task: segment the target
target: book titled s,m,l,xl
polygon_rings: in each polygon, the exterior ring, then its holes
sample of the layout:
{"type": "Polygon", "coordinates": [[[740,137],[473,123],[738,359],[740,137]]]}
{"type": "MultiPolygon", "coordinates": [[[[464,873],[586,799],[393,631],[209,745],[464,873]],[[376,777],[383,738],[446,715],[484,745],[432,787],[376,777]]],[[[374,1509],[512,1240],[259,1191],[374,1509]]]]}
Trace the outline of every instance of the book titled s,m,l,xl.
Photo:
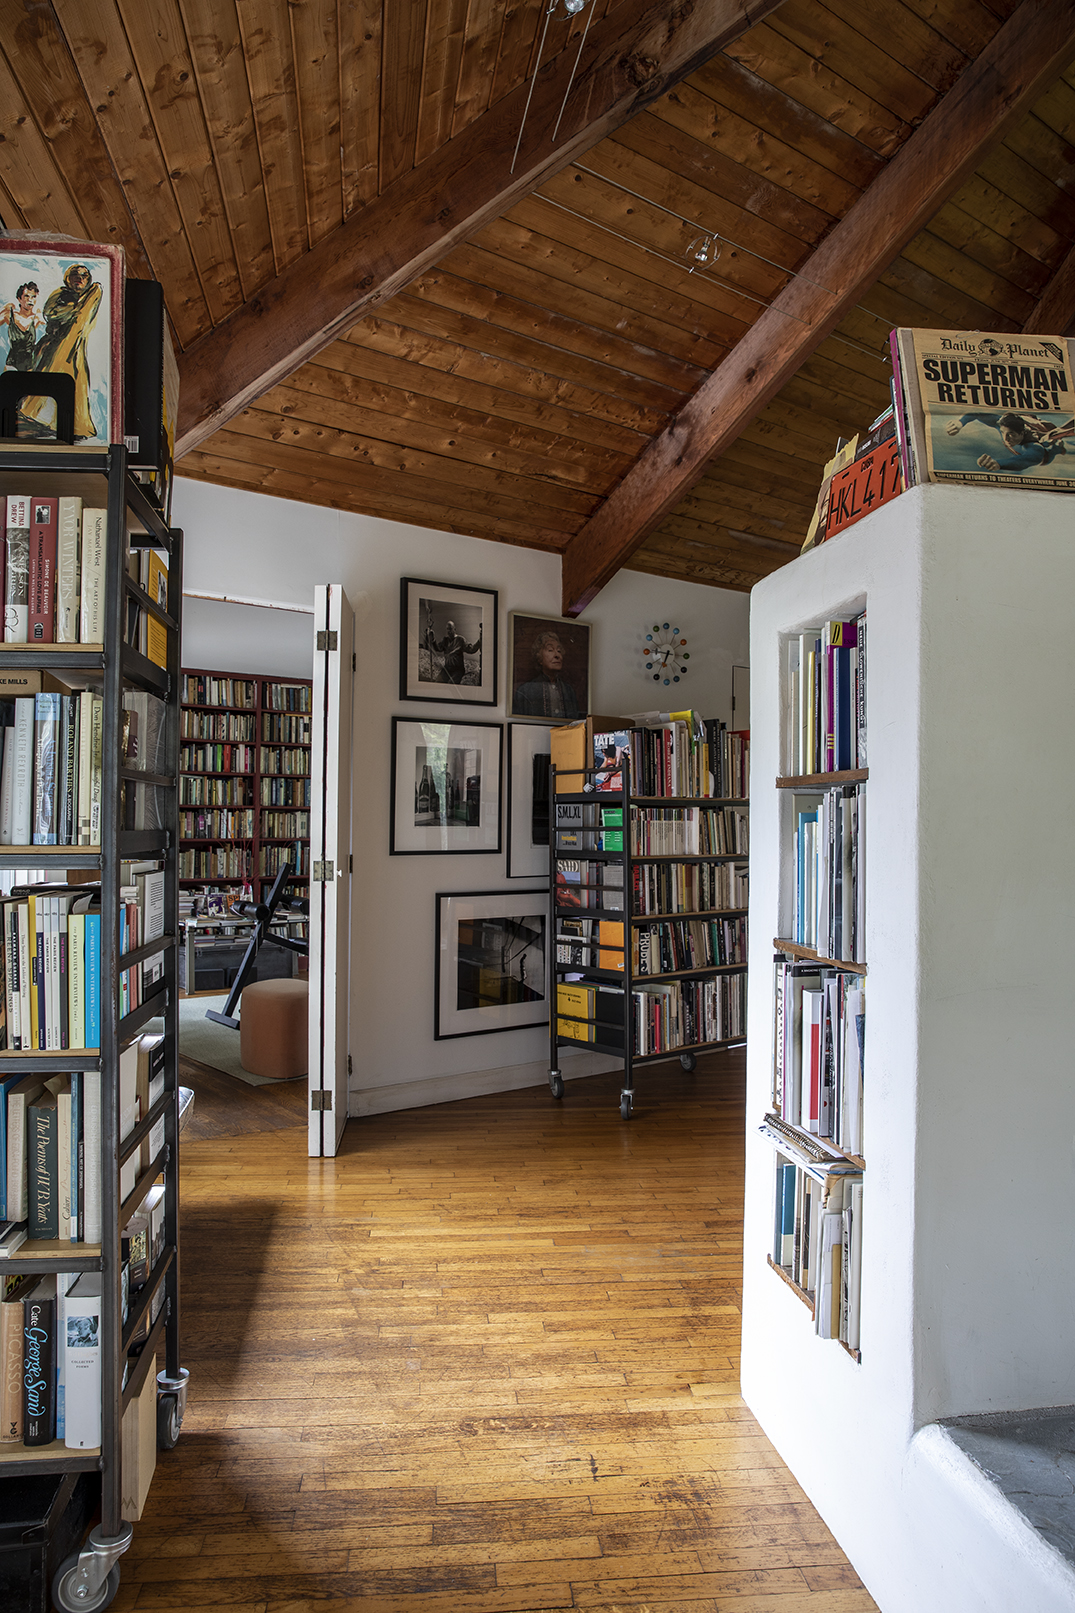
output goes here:
{"type": "Polygon", "coordinates": [[[57,1370],[56,1301],[56,1277],[46,1277],[39,1282],[23,1302],[24,1337],[23,1342],[23,1406],[24,1422],[23,1443],[28,1446],[50,1444],[55,1437],[57,1370]]]}
{"type": "Polygon", "coordinates": [[[31,499],[27,494],[8,495],[6,513],[7,521],[5,545],[5,641],[27,643],[29,592],[30,512],[31,499]]]}

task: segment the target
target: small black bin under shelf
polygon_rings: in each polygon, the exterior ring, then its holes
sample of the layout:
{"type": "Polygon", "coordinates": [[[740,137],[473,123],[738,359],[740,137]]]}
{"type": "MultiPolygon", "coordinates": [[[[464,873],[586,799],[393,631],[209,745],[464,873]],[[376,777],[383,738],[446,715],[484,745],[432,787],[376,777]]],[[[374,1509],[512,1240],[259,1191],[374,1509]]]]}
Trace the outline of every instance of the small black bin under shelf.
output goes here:
{"type": "Polygon", "coordinates": [[[52,1579],[64,1560],[80,1549],[86,1531],[100,1507],[100,1475],[85,1472],[0,1478],[0,1608],[5,1613],[52,1613],[51,1591],[52,1579]]]}

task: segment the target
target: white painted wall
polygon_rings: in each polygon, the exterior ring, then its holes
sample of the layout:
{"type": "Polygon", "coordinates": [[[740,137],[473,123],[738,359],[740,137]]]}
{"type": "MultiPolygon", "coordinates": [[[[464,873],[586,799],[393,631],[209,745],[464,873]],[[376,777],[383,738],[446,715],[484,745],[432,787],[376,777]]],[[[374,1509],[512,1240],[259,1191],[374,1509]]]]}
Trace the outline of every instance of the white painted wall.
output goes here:
{"type": "MultiPolygon", "coordinates": [[[[547,1033],[537,1029],[438,1042],[433,1041],[434,924],[435,892],[500,890],[507,886],[504,856],[389,857],[391,717],[422,715],[421,704],[399,701],[399,588],[402,575],[499,589],[501,704],[495,709],[437,704],[436,714],[503,722],[508,611],[560,615],[560,566],[557,556],[199,483],[179,477],[174,488],[173,521],[185,530],[185,590],[276,603],[310,605],[315,582],[341,581],[358,615],[354,740],[355,885],[352,984],[352,1114],[394,1109],[542,1082],[547,1076],[547,1033]]],[[[640,646],[652,620],[673,621],[690,640],[691,670],[674,705],[692,704],[709,716],[730,717],[731,665],[748,659],[748,600],[740,594],[622,571],[582,617],[593,624],[592,709],[606,714],[668,707],[643,670],[640,646]]],[[[206,613],[195,605],[203,665],[228,668],[226,641],[209,657],[214,642],[201,633],[206,613]]],[[[564,1075],[615,1066],[613,1061],[579,1053],[564,1075]]]]}
{"type": "Polygon", "coordinates": [[[1075,771],[1074,505],[1056,494],[929,487],[912,490],[842,536],[766,579],[752,593],[752,786],[747,1176],[742,1387],[746,1399],[841,1543],[884,1613],[1010,1613],[1011,1608],[1075,1608],[1075,1577],[1053,1550],[1027,1550],[1028,1531],[931,1422],[940,1417],[1075,1401],[1072,1349],[1075,1261],[1067,1210],[1075,1187],[1075,1100],[1066,937],[1075,893],[1075,841],[1068,822],[1075,771]],[[868,612],[867,1002],[862,1364],[814,1336],[808,1312],[764,1262],[773,1231],[773,1152],[754,1129],[771,1102],[771,938],[780,932],[781,886],[791,878],[789,801],[772,787],[781,766],[780,636],[865,604],[868,612]]]}
{"type": "Polygon", "coordinates": [[[286,678],[311,678],[313,654],[313,616],[307,611],[253,606],[187,595],[184,599],[181,660],[183,667],[244,673],[264,673],[286,678]],[[222,663],[211,658],[224,655],[222,663]]]}

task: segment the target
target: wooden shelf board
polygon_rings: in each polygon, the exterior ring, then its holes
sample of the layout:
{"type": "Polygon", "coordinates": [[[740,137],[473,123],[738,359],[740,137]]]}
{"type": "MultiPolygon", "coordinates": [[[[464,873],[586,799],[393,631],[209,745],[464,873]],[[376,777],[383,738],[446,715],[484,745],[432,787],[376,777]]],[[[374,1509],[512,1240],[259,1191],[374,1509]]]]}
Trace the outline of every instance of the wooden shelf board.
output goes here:
{"type": "Polygon", "coordinates": [[[780,789],[823,789],[830,786],[844,783],[863,782],[868,779],[868,769],[852,769],[831,772],[792,776],[777,776],[776,787],[780,789]]]}
{"type": "Polygon", "coordinates": [[[844,960],[830,958],[820,954],[815,949],[781,938],[774,938],[773,944],[775,948],[788,954],[809,961],[817,961],[820,965],[834,967],[842,971],[855,973],[865,976],[867,972],[867,965],[844,960]]]}
{"type": "Polygon", "coordinates": [[[769,1266],[807,1308],[813,1318],[815,1312],[814,1301],[806,1290],[802,1289],[775,1261],[771,1255],[767,1254],[766,1258],[769,1266]]]}
{"type": "Polygon", "coordinates": [[[720,965],[700,965],[680,970],[657,974],[649,973],[645,974],[633,971],[631,975],[631,984],[636,987],[643,984],[713,973],[727,973],[746,972],[748,966],[745,962],[720,965]]]}
{"type": "Polygon", "coordinates": [[[37,656],[44,656],[76,654],[104,654],[104,644],[91,642],[83,643],[32,642],[24,643],[4,639],[1,646],[5,652],[27,653],[37,656]]]}
{"type": "Polygon", "coordinates": [[[89,1470],[96,1469],[99,1464],[101,1452],[99,1448],[92,1450],[73,1450],[66,1447],[63,1441],[55,1440],[49,1444],[40,1446],[26,1446],[19,1442],[0,1442],[0,1466],[18,1463],[25,1463],[50,1467],[57,1470],[64,1466],[77,1466],[89,1470]]]}
{"type": "Polygon", "coordinates": [[[637,915],[631,915],[630,923],[641,924],[675,921],[673,920],[718,917],[744,916],[749,912],[746,907],[739,908],[683,911],[637,915]]]}
{"type": "Polygon", "coordinates": [[[53,1240],[29,1239],[11,1255],[0,1261],[0,1276],[5,1271],[14,1270],[25,1263],[53,1262],[61,1266],[66,1262],[74,1262],[88,1260],[99,1260],[101,1255],[101,1244],[74,1243],[68,1240],[57,1239],[53,1240]]]}

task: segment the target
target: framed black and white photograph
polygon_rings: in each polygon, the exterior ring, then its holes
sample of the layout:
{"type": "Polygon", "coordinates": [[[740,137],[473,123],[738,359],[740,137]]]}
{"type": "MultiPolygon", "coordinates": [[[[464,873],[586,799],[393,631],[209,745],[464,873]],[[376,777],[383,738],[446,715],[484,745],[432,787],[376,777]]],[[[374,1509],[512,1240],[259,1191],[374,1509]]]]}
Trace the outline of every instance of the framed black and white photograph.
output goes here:
{"type": "Polygon", "coordinates": [[[507,877],[513,878],[547,879],[549,874],[550,768],[551,756],[550,727],[536,724],[516,722],[507,724],[507,877]]]}
{"type": "Polygon", "coordinates": [[[497,698],[498,624],[498,591],[406,577],[401,579],[400,694],[401,700],[442,701],[458,704],[496,705],[497,698]]]}
{"type": "Polygon", "coordinates": [[[391,854],[499,853],[501,849],[501,813],[502,725],[394,717],[392,735],[392,763],[391,854]]]}
{"type": "Polygon", "coordinates": [[[436,941],[435,1040],[548,1025],[549,964],[547,892],[535,889],[504,892],[439,893],[436,898],[436,941]]]}
{"type": "Polygon", "coordinates": [[[557,721],[570,721],[588,714],[590,703],[590,625],[565,619],[540,617],[514,612],[510,616],[511,640],[509,658],[510,696],[507,709],[510,716],[557,721]]]}

